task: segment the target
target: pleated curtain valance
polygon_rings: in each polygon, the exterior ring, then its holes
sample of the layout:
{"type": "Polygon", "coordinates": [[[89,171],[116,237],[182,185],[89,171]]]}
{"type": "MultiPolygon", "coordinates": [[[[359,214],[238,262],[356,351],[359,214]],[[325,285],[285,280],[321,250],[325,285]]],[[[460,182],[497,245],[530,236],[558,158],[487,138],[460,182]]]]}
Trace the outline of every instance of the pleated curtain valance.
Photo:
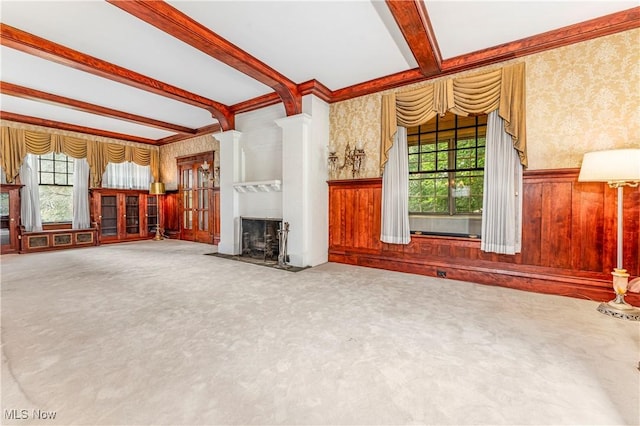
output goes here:
{"type": "Polygon", "coordinates": [[[494,70],[474,75],[448,79],[444,79],[411,91],[383,95],[382,101],[380,163],[381,172],[388,159],[388,152],[393,144],[397,126],[411,127],[424,124],[438,114],[442,115],[450,111],[458,115],[465,116],[471,114],[488,113],[497,109],[500,116],[504,119],[506,132],[511,135],[514,147],[517,151],[522,165],[527,167],[526,140],[525,73],[524,62],[494,70]]]}
{"type": "Polygon", "coordinates": [[[103,175],[108,163],[133,162],[142,166],[150,166],[154,181],[159,181],[159,153],[157,149],[153,149],[101,142],[72,137],[25,130],[8,127],[0,127],[0,164],[5,172],[8,183],[13,183],[17,175],[27,153],[38,155],[46,154],[50,152],[62,153],[75,158],[86,158],[90,168],[90,183],[92,187],[100,187],[103,175]]]}

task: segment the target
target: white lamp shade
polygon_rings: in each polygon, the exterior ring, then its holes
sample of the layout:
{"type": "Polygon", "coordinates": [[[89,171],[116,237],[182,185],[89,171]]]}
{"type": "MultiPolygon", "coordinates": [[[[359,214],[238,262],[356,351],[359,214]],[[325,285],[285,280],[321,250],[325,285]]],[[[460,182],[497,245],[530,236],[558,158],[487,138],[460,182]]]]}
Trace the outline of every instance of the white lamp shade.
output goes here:
{"type": "Polygon", "coordinates": [[[589,152],[584,155],[578,181],[585,182],[640,182],[640,149],[617,149],[615,150],[609,150],[589,152]]]}

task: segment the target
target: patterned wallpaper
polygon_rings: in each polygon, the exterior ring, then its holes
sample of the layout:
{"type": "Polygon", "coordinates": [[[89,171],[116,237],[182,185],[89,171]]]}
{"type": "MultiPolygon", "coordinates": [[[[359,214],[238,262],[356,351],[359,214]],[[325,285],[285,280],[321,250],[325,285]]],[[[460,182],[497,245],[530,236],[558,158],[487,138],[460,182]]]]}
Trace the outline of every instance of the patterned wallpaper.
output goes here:
{"type": "Polygon", "coordinates": [[[215,166],[219,165],[219,141],[215,139],[211,134],[190,139],[166,145],[160,146],[160,180],[165,183],[166,190],[174,190],[178,189],[178,176],[176,162],[176,157],[191,155],[209,151],[214,151],[214,156],[215,166]]]}
{"type": "MultiPolygon", "coordinates": [[[[530,170],[579,167],[585,152],[602,149],[640,147],[640,28],[532,55],[519,59],[465,72],[471,74],[520,61],[526,62],[528,155],[530,170]]],[[[384,91],[330,105],[330,144],[336,148],[341,159],[347,142],[353,146],[358,139],[364,142],[367,155],[364,172],[360,177],[379,177],[380,104],[384,91]]],[[[402,91],[412,89],[436,81],[432,80],[392,90],[402,91]]],[[[333,179],[352,178],[344,170],[333,179]]]]}

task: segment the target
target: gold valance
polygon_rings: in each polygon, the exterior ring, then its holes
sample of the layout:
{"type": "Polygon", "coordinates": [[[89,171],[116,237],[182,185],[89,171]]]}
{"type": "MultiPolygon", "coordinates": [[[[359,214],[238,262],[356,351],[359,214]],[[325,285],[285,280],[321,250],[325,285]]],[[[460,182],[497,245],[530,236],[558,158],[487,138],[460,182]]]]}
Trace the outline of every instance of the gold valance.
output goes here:
{"type": "Polygon", "coordinates": [[[12,183],[19,174],[19,170],[27,153],[40,155],[52,152],[65,154],[74,158],[86,158],[90,168],[90,183],[92,187],[100,187],[103,173],[106,169],[108,163],[118,163],[129,161],[144,166],[150,166],[154,181],[159,181],[159,153],[157,149],[153,149],[93,141],[74,137],[51,134],[7,127],[1,127],[0,164],[5,172],[8,183],[12,183]]]}
{"type": "Polygon", "coordinates": [[[527,167],[526,142],[525,73],[524,62],[475,75],[441,80],[420,88],[405,92],[388,94],[382,96],[380,164],[382,172],[398,126],[410,127],[424,124],[438,114],[442,115],[449,111],[459,115],[466,116],[470,114],[487,113],[498,109],[500,117],[504,118],[506,132],[512,136],[513,146],[518,152],[521,164],[527,167]]]}

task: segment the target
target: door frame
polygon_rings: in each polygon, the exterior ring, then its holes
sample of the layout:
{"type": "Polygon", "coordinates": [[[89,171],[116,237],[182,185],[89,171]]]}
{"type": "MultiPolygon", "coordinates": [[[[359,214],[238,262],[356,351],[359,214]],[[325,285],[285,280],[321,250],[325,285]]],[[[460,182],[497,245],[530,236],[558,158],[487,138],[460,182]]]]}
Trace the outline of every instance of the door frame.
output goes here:
{"type": "Polygon", "coordinates": [[[211,180],[212,174],[207,178],[201,170],[201,166],[206,160],[210,167],[211,173],[213,173],[214,155],[214,151],[205,152],[176,158],[176,163],[178,175],[178,220],[180,232],[180,238],[184,240],[213,244],[214,240],[213,181],[211,180]],[[198,192],[203,190],[207,192],[204,195],[207,205],[207,229],[201,231],[198,226],[198,211],[200,210],[198,192]],[[194,185],[189,190],[192,194],[186,195],[183,183],[183,171],[191,169],[194,185]],[[192,227],[190,228],[185,228],[185,212],[190,210],[192,227]],[[190,196],[192,201],[191,208],[185,208],[185,196],[190,196]],[[199,177],[203,179],[205,184],[199,187],[197,185],[199,177]]]}

